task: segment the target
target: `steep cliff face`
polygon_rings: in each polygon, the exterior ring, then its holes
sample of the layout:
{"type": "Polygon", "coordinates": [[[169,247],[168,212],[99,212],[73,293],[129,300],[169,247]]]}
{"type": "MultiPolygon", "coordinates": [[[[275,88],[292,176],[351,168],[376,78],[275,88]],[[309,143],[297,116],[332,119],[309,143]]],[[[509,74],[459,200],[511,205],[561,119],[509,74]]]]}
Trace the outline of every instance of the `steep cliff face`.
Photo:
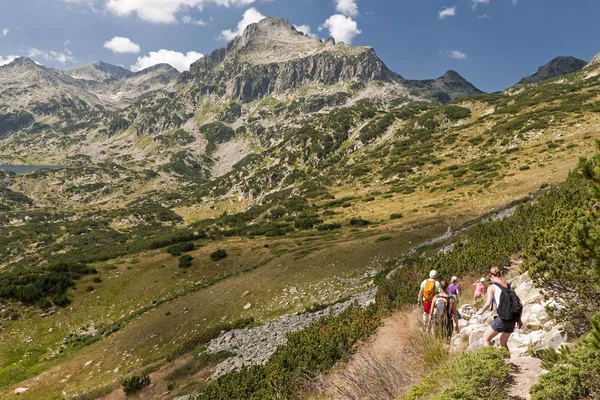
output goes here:
{"type": "Polygon", "coordinates": [[[566,75],[580,70],[586,66],[586,62],[582,60],[572,57],[561,57],[563,56],[555,58],[545,65],[540,67],[536,73],[530,76],[524,78],[519,82],[520,84],[533,83],[566,75]]]}
{"type": "Polygon", "coordinates": [[[304,86],[332,85],[356,81],[365,82],[374,81],[403,82],[402,78],[389,70],[370,47],[353,47],[342,44],[335,44],[333,40],[322,42],[297,31],[289,21],[277,18],[268,18],[258,23],[250,25],[242,35],[231,42],[227,47],[216,50],[208,56],[193,64],[189,73],[184,73],[181,79],[182,83],[192,82],[200,86],[206,86],[225,83],[224,94],[244,102],[249,102],[274,93],[281,93],[304,86]]]}

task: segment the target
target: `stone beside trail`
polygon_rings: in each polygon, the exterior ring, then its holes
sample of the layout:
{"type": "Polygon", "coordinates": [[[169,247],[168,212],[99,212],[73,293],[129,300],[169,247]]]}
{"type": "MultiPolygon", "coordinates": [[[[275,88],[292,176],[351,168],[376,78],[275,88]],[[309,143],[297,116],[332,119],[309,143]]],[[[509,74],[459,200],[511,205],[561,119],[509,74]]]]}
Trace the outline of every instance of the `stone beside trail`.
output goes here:
{"type": "MultiPolygon", "coordinates": [[[[547,306],[555,304],[553,299],[546,300],[543,294],[535,287],[529,275],[526,273],[508,281],[520,298],[524,305],[522,317],[523,328],[515,330],[507,343],[511,353],[511,359],[506,361],[511,369],[513,384],[509,392],[509,399],[530,399],[529,389],[536,382],[539,375],[546,372],[542,369],[540,360],[529,355],[533,352],[540,349],[549,348],[556,350],[562,346],[569,344],[566,331],[563,326],[550,318],[546,310],[547,306]]],[[[469,303],[460,307],[463,318],[459,321],[460,332],[451,339],[451,351],[473,351],[483,347],[483,335],[493,318],[494,313],[489,311],[480,316],[474,316],[475,310],[469,303]]],[[[495,345],[498,345],[499,336],[495,339],[495,345]]]]}
{"type": "Polygon", "coordinates": [[[236,354],[218,364],[211,378],[217,378],[231,372],[239,370],[245,366],[265,364],[278,347],[287,343],[286,333],[302,330],[311,323],[331,314],[335,316],[343,312],[355,302],[364,307],[375,302],[376,288],[357,295],[347,301],[335,304],[322,310],[312,313],[306,313],[294,316],[286,315],[278,319],[257,327],[240,329],[225,332],[210,342],[205,352],[209,354],[213,354],[224,351],[236,354]]]}
{"type": "MultiPolygon", "coordinates": [[[[526,273],[508,281],[522,300],[524,306],[522,316],[523,328],[515,330],[508,343],[512,356],[520,356],[531,350],[546,348],[558,349],[562,345],[567,343],[567,335],[562,325],[550,319],[545,307],[556,303],[552,299],[546,300],[540,290],[535,288],[530,276],[526,273]]],[[[461,329],[460,333],[452,338],[451,344],[452,350],[475,350],[483,346],[483,334],[493,318],[495,312],[489,311],[480,316],[472,316],[475,310],[470,304],[464,304],[460,310],[464,317],[459,323],[461,329]]],[[[499,340],[498,336],[495,340],[499,340]]]]}

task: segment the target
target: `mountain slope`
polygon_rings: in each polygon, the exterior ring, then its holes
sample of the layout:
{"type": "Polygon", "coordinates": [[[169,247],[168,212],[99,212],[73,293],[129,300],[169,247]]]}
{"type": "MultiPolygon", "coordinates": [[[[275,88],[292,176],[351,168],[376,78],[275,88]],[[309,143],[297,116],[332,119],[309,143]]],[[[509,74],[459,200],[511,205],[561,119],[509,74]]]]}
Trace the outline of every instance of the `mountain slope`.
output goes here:
{"type": "Polygon", "coordinates": [[[421,93],[425,97],[435,99],[441,103],[444,104],[462,97],[484,93],[461,76],[455,71],[449,70],[440,78],[433,80],[425,80],[419,81],[417,80],[407,81],[408,85],[421,93]]]}
{"type": "MultiPolygon", "coordinates": [[[[27,175],[3,175],[8,188],[0,193],[0,261],[7,281],[20,288],[36,284],[46,291],[42,277],[49,271],[66,273],[64,264],[77,268],[80,262],[95,267],[98,274],[65,281],[63,296],[46,296],[42,290],[31,299],[23,296],[27,289],[2,291],[9,301],[0,333],[0,392],[8,397],[17,388],[26,387],[31,398],[105,394],[118,388],[120,379],[188,352],[197,356],[205,339],[223,330],[223,322],[252,317],[260,321],[333,301],[373,285],[372,279],[387,260],[402,255],[408,248],[512,203],[517,204],[541,188],[564,180],[581,155],[590,153],[600,132],[600,65],[594,63],[563,79],[523,85],[500,94],[468,96],[442,106],[417,95],[393,97],[389,89],[405,90],[409,85],[406,80],[341,82],[331,86],[292,86],[248,102],[234,101],[226,94],[227,83],[219,89],[211,78],[224,65],[216,63],[199,82],[186,73],[175,86],[149,93],[123,109],[101,110],[53,122],[49,116],[44,129],[24,128],[8,134],[1,142],[2,156],[55,155],[72,164],[67,169],[38,171],[27,175]],[[180,252],[192,257],[192,266],[179,267],[180,252]],[[211,255],[219,250],[228,256],[215,262],[211,255]],[[24,307],[9,295],[28,302],[24,307]]],[[[467,242],[496,265],[506,258],[497,252],[514,253],[530,234],[489,245],[489,236],[478,229],[467,242]]],[[[455,263],[440,261],[447,274],[470,270],[474,265],[469,247],[455,246],[455,263]]],[[[530,207],[524,207],[513,225],[487,231],[499,242],[498,231],[516,233],[531,219],[530,207]]],[[[397,300],[401,288],[380,292],[397,300]]],[[[547,210],[538,215],[545,222],[552,213],[547,210]]],[[[404,275],[397,275],[397,283],[405,285],[404,275]]],[[[324,329],[314,333],[326,334],[337,331],[324,329]]],[[[176,380],[177,391],[187,389],[176,380]]],[[[201,378],[192,374],[187,382],[201,378]]]]}
{"type": "Polygon", "coordinates": [[[110,79],[130,76],[134,73],[120,66],[116,66],[100,61],[95,61],[95,62],[88,64],[67,69],[63,72],[76,79],[88,80],[102,82],[110,79]]]}
{"type": "Polygon", "coordinates": [[[39,65],[30,59],[25,57],[15,59],[12,63],[0,67],[0,104],[25,111],[34,112],[39,111],[40,115],[45,115],[49,112],[56,111],[57,107],[51,107],[54,104],[66,102],[71,104],[64,104],[65,108],[72,107],[78,107],[87,111],[92,111],[95,105],[101,104],[99,99],[85,89],[85,83],[59,71],[39,65]]]}
{"type": "MultiPolygon", "coordinates": [[[[19,104],[18,115],[11,108],[10,120],[16,120],[0,147],[0,156],[14,163],[69,164],[112,162],[134,171],[150,168],[163,172],[162,178],[196,183],[229,173],[236,163],[251,154],[266,154],[287,141],[289,132],[302,127],[308,119],[344,106],[388,109],[414,102],[434,104],[481,92],[452,70],[437,80],[407,81],[387,68],[371,47],[354,47],[328,40],[324,42],[298,32],[289,21],[278,18],[269,18],[247,27],[241,36],[192,65],[189,72],[181,74],[169,66],[160,65],[132,74],[103,63],[95,63],[66,71],[97,80],[75,79],[63,72],[32,65],[36,69],[60,84],[61,91],[42,94],[50,84],[29,87],[34,79],[6,73],[11,67],[0,70],[1,79],[28,87],[28,95],[14,94],[13,104],[19,104]],[[42,101],[54,101],[65,92],[89,105],[81,112],[61,113],[63,108],[43,106],[53,111],[52,119],[32,108],[42,101]],[[22,129],[26,135],[11,137],[22,129]]],[[[357,146],[370,145],[369,141],[356,142],[357,146]]]]}
{"type": "Polygon", "coordinates": [[[545,65],[540,67],[535,74],[524,78],[519,81],[520,84],[533,83],[562,76],[576,72],[585,67],[587,63],[585,61],[572,57],[566,57],[560,56],[555,58],[545,65]]]}

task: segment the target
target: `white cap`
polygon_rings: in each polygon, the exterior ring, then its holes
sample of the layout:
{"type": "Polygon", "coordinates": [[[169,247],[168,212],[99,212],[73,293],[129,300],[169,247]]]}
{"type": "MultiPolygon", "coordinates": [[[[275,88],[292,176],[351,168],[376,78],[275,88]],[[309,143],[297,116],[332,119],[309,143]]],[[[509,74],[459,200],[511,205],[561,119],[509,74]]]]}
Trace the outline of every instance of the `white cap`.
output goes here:
{"type": "Polygon", "coordinates": [[[482,277],[480,280],[481,282],[485,282],[485,278],[482,277]]]}
{"type": "Polygon", "coordinates": [[[437,277],[437,272],[435,270],[431,270],[429,275],[431,279],[432,277],[433,279],[437,277]]]}
{"type": "Polygon", "coordinates": [[[455,276],[454,275],[451,279],[451,282],[457,281],[458,278],[455,276]]]}

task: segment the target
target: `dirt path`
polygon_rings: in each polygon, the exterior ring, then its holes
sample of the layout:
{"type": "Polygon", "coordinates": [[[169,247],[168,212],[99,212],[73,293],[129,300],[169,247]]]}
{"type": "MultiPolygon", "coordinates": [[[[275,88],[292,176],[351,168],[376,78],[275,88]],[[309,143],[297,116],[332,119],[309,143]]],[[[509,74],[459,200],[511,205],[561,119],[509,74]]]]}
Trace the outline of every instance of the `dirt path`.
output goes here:
{"type": "Polygon", "coordinates": [[[508,393],[508,398],[511,400],[529,400],[531,397],[529,393],[531,386],[537,382],[542,370],[540,359],[528,356],[520,356],[518,357],[512,357],[508,363],[511,370],[511,375],[513,382],[508,393]]]}
{"type": "Polygon", "coordinates": [[[415,360],[419,356],[412,350],[415,338],[419,336],[418,322],[420,314],[416,308],[412,310],[398,312],[383,321],[382,325],[374,336],[370,338],[368,342],[363,344],[358,351],[347,364],[341,364],[328,374],[317,381],[310,392],[329,399],[360,400],[365,399],[380,400],[395,399],[409,387],[420,380],[422,372],[411,368],[411,360],[415,360]]]}

